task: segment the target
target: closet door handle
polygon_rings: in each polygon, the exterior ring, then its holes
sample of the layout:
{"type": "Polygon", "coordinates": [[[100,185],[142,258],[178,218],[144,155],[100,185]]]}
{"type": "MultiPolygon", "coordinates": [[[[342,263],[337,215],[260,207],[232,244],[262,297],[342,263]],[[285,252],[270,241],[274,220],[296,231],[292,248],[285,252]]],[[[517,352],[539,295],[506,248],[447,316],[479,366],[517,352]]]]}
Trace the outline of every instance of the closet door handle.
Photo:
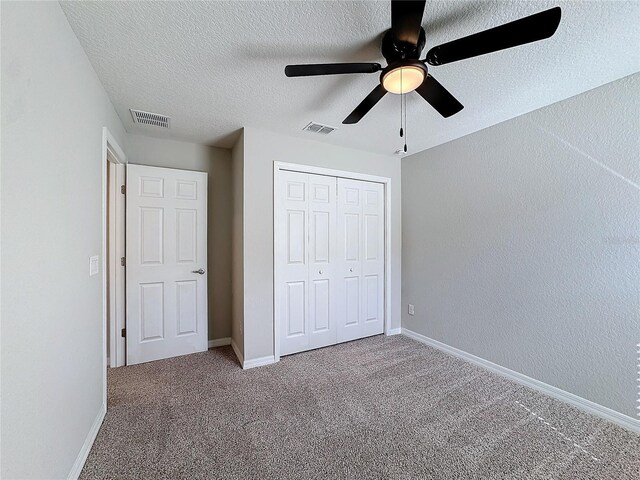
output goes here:
{"type": "Polygon", "coordinates": [[[353,268],[350,268],[349,271],[352,272],[353,272],[353,268]]]}
{"type": "Polygon", "coordinates": [[[322,274],[322,270],[319,270],[319,274],[322,274]]]}
{"type": "Polygon", "coordinates": [[[205,273],[205,270],[201,268],[199,270],[195,270],[191,272],[194,273],[196,273],[202,275],[205,273]]]}

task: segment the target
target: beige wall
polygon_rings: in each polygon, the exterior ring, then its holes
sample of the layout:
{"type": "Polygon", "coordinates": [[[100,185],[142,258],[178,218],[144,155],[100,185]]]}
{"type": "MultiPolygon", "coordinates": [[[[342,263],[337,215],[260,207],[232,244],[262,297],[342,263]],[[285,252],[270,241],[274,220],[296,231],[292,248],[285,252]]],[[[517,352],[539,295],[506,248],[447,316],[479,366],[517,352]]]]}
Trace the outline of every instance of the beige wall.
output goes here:
{"type": "Polygon", "coordinates": [[[640,339],[640,214],[640,73],[407,158],[402,160],[403,214],[403,327],[605,406],[634,418],[637,412],[637,346],[640,339]],[[407,303],[415,304],[415,316],[406,315],[407,303]]]}
{"type": "Polygon", "coordinates": [[[244,247],[243,288],[244,300],[244,357],[248,360],[274,355],[273,322],[273,165],[274,161],[295,163],[382,176],[391,178],[391,301],[391,328],[400,328],[401,306],[401,193],[400,158],[392,156],[385,156],[331,145],[310,140],[284,136],[253,128],[244,128],[244,190],[243,199],[244,247]]]}
{"type": "Polygon", "coordinates": [[[100,418],[103,401],[103,361],[102,274],[89,277],[89,257],[102,253],[102,128],[106,125],[123,147],[124,130],[103,88],[57,2],[1,2],[1,211],[1,391],[1,478],[6,479],[67,478],[96,419],[100,418]]]}
{"type": "Polygon", "coordinates": [[[208,235],[208,308],[209,312],[208,335],[210,340],[231,336],[231,320],[232,316],[231,291],[232,200],[231,155],[230,150],[211,147],[185,142],[135,135],[127,135],[127,155],[130,163],[153,166],[208,172],[208,235]]]}

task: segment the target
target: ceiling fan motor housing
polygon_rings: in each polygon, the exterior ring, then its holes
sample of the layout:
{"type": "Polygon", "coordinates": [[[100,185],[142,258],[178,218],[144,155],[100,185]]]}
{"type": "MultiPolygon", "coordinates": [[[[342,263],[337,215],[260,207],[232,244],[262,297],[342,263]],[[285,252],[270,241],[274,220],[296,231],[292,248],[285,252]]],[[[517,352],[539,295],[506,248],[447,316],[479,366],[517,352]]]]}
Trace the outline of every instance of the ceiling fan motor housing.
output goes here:
{"type": "Polygon", "coordinates": [[[426,37],[424,29],[421,26],[417,44],[397,40],[394,36],[391,30],[388,30],[383,37],[382,41],[381,50],[383,55],[389,64],[408,59],[419,59],[422,52],[426,44],[426,37]]]}

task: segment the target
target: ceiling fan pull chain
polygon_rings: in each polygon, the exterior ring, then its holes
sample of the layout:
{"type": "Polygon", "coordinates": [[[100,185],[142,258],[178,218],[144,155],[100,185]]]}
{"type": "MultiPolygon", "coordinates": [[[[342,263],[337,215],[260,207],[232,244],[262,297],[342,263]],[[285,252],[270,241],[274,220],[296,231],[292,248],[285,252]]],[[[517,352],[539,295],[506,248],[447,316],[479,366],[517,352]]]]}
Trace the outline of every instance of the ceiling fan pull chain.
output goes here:
{"type": "Polygon", "coordinates": [[[404,103],[403,107],[404,113],[404,153],[407,153],[407,98],[403,92],[402,97],[402,102],[404,103]]]}
{"type": "Polygon", "coordinates": [[[406,154],[407,150],[407,121],[406,117],[407,113],[406,99],[406,95],[402,93],[402,98],[404,105],[403,104],[404,116],[404,134],[405,132],[404,141],[404,151],[406,154]]]}
{"type": "MultiPolygon", "coordinates": [[[[400,116],[401,124],[399,134],[401,138],[404,136],[403,123],[403,107],[402,94],[400,96],[401,103],[400,116]]],[[[402,71],[402,69],[400,72],[400,89],[402,93],[402,71]]]]}

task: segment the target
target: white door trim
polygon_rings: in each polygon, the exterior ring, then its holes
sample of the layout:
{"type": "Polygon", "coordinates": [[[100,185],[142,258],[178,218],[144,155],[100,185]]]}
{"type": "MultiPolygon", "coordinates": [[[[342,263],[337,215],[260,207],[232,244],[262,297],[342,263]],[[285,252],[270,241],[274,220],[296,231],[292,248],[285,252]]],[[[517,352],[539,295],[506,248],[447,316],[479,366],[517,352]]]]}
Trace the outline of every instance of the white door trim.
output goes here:
{"type": "MultiPolygon", "coordinates": [[[[108,279],[107,250],[108,246],[107,225],[108,187],[107,180],[107,168],[110,162],[117,164],[127,164],[127,158],[124,152],[114,137],[105,125],[102,130],[102,239],[102,306],[103,328],[102,340],[103,350],[103,400],[106,410],[107,400],[107,347],[106,343],[107,331],[107,285],[108,279]]],[[[112,335],[111,342],[115,341],[112,335]]]]}
{"type": "Polygon", "coordinates": [[[274,161],[273,189],[274,193],[273,206],[274,204],[273,216],[274,220],[273,257],[274,286],[273,291],[273,312],[274,326],[273,330],[274,344],[274,362],[280,361],[280,353],[278,319],[276,313],[276,287],[278,283],[276,264],[277,232],[275,225],[276,212],[279,207],[279,190],[277,178],[280,171],[291,171],[373,182],[383,184],[384,188],[385,208],[385,273],[385,291],[384,295],[385,305],[384,311],[385,315],[384,330],[385,335],[392,335],[398,333],[391,330],[391,226],[392,222],[391,205],[391,179],[386,177],[306,165],[284,162],[274,161]]]}

